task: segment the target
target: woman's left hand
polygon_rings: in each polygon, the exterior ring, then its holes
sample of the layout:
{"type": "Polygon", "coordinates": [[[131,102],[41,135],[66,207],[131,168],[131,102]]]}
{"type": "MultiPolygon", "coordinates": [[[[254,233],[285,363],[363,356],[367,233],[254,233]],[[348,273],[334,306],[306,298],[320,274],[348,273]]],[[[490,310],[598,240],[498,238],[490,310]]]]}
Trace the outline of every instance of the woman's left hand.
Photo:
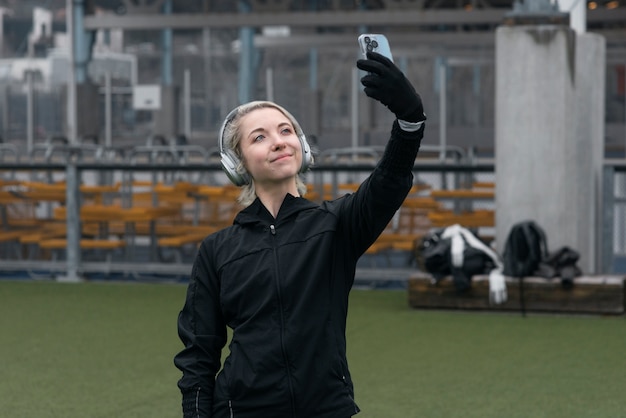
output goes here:
{"type": "Polygon", "coordinates": [[[361,78],[361,82],[365,88],[364,91],[367,96],[377,100],[389,108],[399,120],[403,120],[409,122],[417,122],[426,120],[422,103],[421,98],[410,82],[395,64],[385,56],[375,52],[367,52],[367,59],[359,59],[356,67],[369,73],[361,78]]]}

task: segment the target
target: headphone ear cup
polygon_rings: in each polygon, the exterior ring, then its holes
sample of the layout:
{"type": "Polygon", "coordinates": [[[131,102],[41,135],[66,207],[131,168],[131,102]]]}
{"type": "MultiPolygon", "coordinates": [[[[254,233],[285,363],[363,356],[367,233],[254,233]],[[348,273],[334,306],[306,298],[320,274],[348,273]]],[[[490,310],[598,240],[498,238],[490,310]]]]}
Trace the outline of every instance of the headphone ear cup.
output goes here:
{"type": "Polygon", "coordinates": [[[250,180],[248,173],[239,173],[237,168],[240,164],[240,161],[237,157],[232,151],[228,150],[221,151],[221,164],[224,171],[233,184],[237,186],[242,186],[246,184],[249,184],[250,180]]]}
{"type": "Polygon", "coordinates": [[[299,173],[305,173],[310,166],[312,162],[312,155],[310,146],[304,134],[299,136],[301,144],[302,152],[302,160],[301,167],[299,173]]]}

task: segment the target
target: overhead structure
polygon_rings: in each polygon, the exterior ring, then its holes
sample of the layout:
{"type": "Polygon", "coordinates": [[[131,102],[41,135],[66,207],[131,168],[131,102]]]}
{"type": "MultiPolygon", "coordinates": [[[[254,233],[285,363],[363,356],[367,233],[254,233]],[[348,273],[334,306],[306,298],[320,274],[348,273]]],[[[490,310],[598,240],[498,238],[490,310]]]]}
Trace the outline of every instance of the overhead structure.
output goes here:
{"type": "MultiPolygon", "coordinates": [[[[85,29],[105,29],[150,30],[169,28],[174,29],[228,28],[247,27],[279,26],[284,25],[292,27],[357,27],[362,25],[392,27],[407,27],[414,31],[440,25],[499,25],[509,9],[478,9],[467,11],[460,9],[430,9],[426,10],[412,9],[403,10],[387,9],[347,11],[343,10],[311,12],[301,11],[266,13],[252,10],[248,13],[213,13],[201,14],[175,13],[165,16],[158,14],[140,14],[124,15],[106,14],[86,16],[84,21],[85,29]]],[[[587,21],[592,24],[601,22],[622,24],[626,19],[626,9],[602,9],[588,10],[587,21]]]]}

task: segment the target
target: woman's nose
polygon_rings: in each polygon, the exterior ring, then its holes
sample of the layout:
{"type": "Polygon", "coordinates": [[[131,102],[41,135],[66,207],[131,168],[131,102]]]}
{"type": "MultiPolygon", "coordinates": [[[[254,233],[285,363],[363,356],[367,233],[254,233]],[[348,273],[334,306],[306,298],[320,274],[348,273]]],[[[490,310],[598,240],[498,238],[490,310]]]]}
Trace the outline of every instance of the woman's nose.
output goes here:
{"type": "Polygon", "coordinates": [[[279,136],[277,137],[275,137],[273,141],[272,146],[275,149],[282,149],[285,145],[285,141],[279,136]]]}

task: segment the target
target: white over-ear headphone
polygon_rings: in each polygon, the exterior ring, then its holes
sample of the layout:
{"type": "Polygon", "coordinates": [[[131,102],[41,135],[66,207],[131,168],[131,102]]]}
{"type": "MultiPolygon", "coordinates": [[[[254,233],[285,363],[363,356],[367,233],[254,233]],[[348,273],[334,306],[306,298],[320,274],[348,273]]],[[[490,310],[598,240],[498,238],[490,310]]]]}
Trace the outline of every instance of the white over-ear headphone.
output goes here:
{"type": "MultiPolygon", "coordinates": [[[[227,127],[237,115],[241,105],[231,111],[226,117],[220,129],[218,140],[222,167],[224,171],[233,184],[240,186],[250,184],[251,178],[248,172],[244,170],[237,170],[241,163],[240,159],[232,149],[226,147],[224,140],[224,134],[227,127]]],[[[302,161],[299,173],[303,173],[308,169],[312,162],[312,157],[311,150],[302,129],[297,121],[287,110],[272,102],[256,102],[259,103],[267,103],[268,107],[275,108],[283,113],[290,120],[293,125],[301,145],[302,155],[302,161]]]]}

